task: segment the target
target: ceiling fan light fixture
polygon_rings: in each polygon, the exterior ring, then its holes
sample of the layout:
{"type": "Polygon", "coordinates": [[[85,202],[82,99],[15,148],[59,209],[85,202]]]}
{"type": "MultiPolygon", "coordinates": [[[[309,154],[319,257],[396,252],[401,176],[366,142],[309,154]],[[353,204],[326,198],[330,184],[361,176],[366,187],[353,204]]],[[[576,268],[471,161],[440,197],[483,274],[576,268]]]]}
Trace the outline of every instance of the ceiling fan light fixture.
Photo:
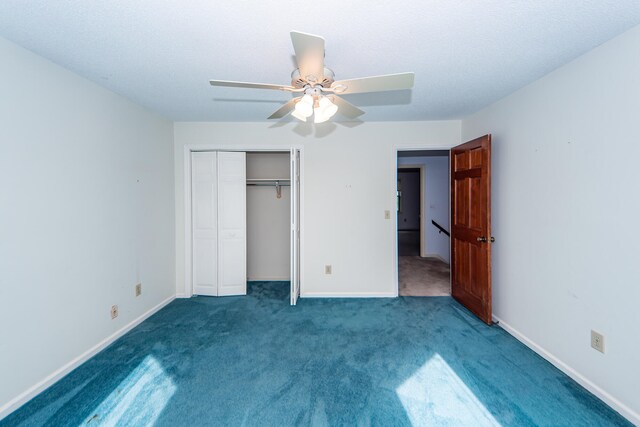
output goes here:
{"type": "Polygon", "coordinates": [[[307,120],[307,116],[305,116],[301,114],[296,110],[298,109],[294,109],[294,111],[290,114],[294,117],[304,122],[308,121],[307,120]]]}
{"type": "Polygon", "coordinates": [[[305,119],[309,117],[313,114],[313,105],[314,101],[312,95],[306,94],[295,104],[295,113],[305,118],[305,119]]]}
{"type": "Polygon", "coordinates": [[[316,113],[314,116],[314,123],[318,124],[319,123],[323,123],[329,120],[330,117],[316,113]]]}
{"type": "Polygon", "coordinates": [[[326,97],[321,97],[318,102],[318,107],[314,109],[314,123],[321,123],[325,122],[335,115],[338,109],[338,106],[332,103],[330,99],[326,97]]]}

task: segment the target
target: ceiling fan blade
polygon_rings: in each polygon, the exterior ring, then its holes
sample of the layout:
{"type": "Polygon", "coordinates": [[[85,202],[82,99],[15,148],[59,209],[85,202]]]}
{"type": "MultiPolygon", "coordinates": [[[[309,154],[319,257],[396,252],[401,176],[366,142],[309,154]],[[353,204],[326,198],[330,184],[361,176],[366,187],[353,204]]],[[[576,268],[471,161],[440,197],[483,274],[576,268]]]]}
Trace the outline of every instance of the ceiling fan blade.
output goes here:
{"type": "Polygon", "coordinates": [[[301,78],[310,83],[318,83],[322,82],[324,75],[325,40],[321,37],[301,32],[291,31],[291,37],[301,78]]]}
{"type": "Polygon", "coordinates": [[[338,113],[349,118],[354,119],[364,114],[365,112],[352,104],[337,96],[335,95],[330,96],[333,103],[338,106],[338,113]]]}
{"type": "Polygon", "coordinates": [[[215,80],[210,80],[210,84],[213,86],[231,87],[262,89],[284,90],[287,91],[296,89],[291,86],[285,85],[267,84],[259,83],[239,82],[235,81],[215,80]]]}
{"type": "Polygon", "coordinates": [[[347,80],[336,81],[330,86],[334,90],[336,94],[345,94],[386,91],[410,89],[414,86],[414,78],[415,74],[411,72],[402,73],[376,76],[347,80]]]}
{"type": "Polygon", "coordinates": [[[270,116],[269,115],[268,119],[278,119],[283,117],[290,113],[290,112],[294,110],[296,102],[301,98],[299,97],[292,99],[286,103],[282,106],[270,116]]]}

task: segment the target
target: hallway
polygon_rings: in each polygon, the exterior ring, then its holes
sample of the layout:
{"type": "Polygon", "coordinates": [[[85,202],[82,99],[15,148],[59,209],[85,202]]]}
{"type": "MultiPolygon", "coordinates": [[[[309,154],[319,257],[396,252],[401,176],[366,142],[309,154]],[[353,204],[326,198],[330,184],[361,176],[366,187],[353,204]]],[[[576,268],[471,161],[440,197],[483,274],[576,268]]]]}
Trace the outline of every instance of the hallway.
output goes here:
{"type": "Polygon", "coordinates": [[[450,296],[450,272],[449,265],[437,258],[424,258],[417,256],[399,256],[398,268],[399,272],[399,292],[400,296],[450,296]]]}

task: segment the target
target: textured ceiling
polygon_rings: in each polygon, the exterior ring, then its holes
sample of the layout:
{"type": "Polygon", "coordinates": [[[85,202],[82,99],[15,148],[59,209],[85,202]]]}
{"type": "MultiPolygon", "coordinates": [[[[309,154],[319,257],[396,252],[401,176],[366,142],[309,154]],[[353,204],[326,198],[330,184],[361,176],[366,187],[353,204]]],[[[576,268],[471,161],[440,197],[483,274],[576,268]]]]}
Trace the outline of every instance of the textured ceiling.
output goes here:
{"type": "Polygon", "coordinates": [[[527,84],[611,38],[640,23],[640,0],[538,0],[532,1],[483,0],[394,1],[328,0],[321,2],[239,0],[231,1],[71,0],[1,0],[0,5],[0,35],[150,109],[176,121],[263,121],[291,95],[277,91],[210,87],[209,78],[287,84],[294,66],[289,31],[294,30],[320,35],[326,39],[326,64],[341,79],[410,71],[416,72],[414,90],[344,96],[365,111],[363,121],[456,119],[476,111],[527,84]]]}

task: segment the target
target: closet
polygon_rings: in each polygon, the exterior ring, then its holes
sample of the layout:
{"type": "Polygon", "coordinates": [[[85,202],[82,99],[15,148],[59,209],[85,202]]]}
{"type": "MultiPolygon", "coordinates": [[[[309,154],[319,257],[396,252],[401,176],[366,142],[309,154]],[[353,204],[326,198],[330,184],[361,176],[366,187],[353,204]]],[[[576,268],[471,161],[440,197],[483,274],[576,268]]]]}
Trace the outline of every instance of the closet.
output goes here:
{"type": "Polygon", "coordinates": [[[247,197],[247,280],[252,281],[290,281],[290,240],[289,233],[291,228],[290,157],[289,152],[247,152],[247,185],[246,189],[247,197]]]}
{"type": "Polygon", "coordinates": [[[247,280],[264,281],[290,281],[291,304],[295,306],[300,290],[300,150],[295,149],[288,152],[235,152],[221,151],[191,152],[191,202],[187,214],[191,216],[191,266],[192,294],[211,296],[245,295],[247,291],[247,280]]]}

